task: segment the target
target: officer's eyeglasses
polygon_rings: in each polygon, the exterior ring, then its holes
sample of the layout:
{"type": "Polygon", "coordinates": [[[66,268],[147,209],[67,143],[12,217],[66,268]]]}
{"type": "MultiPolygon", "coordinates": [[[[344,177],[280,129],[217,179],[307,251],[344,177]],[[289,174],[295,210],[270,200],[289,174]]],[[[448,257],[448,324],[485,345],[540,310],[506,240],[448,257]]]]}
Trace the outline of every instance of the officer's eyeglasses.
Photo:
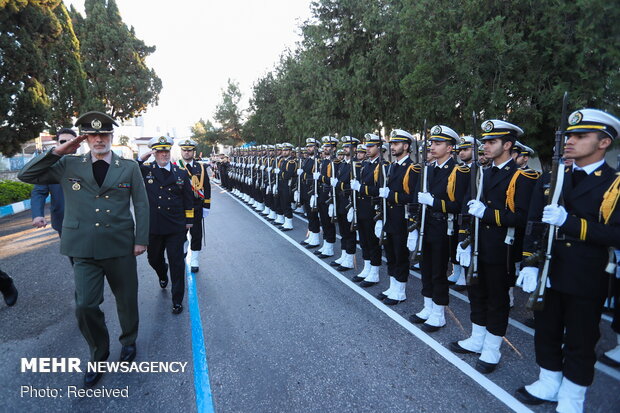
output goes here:
{"type": "Polygon", "coordinates": [[[67,142],[67,140],[61,140],[60,139],[59,144],[63,144],[67,142]]]}

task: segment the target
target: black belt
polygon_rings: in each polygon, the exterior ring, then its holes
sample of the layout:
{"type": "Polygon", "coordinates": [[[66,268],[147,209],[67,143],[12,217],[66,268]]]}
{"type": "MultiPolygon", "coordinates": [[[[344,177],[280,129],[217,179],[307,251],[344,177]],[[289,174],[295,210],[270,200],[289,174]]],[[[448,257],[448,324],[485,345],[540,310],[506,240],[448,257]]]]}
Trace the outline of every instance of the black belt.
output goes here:
{"type": "Polygon", "coordinates": [[[440,212],[431,212],[429,215],[429,217],[435,220],[440,221],[446,221],[447,218],[445,213],[440,212]]]}

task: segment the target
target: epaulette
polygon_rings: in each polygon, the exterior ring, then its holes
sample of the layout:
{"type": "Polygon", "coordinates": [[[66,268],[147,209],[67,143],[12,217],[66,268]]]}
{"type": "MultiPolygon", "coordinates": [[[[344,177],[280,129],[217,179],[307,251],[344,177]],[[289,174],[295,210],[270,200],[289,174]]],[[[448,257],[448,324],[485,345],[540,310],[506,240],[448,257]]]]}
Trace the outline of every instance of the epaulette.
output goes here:
{"type": "Polygon", "coordinates": [[[410,167],[414,172],[419,173],[421,170],[422,169],[420,164],[412,164],[410,167]]]}
{"type": "Polygon", "coordinates": [[[297,162],[294,160],[289,160],[288,163],[292,163],[293,164],[297,162]]]}
{"type": "Polygon", "coordinates": [[[334,162],[334,164],[338,164],[342,162],[338,159],[336,159],[332,162],[334,162]]]}
{"type": "Polygon", "coordinates": [[[527,169],[520,169],[520,174],[528,178],[533,179],[537,179],[540,177],[541,173],[535,170],[529,168],[527,169]]]}
{"type": "Polygon", "coordinates": [[[468,166],[464,165],[456,165],[455,167],[458,172],[465,173],[469,173],[471,169],[468,166]]]}
{"type": "Polygon", "coordinates": [[[151,162],[144,162],[143,165],[148,166],[152,165],[151,164],[151,162]]]}

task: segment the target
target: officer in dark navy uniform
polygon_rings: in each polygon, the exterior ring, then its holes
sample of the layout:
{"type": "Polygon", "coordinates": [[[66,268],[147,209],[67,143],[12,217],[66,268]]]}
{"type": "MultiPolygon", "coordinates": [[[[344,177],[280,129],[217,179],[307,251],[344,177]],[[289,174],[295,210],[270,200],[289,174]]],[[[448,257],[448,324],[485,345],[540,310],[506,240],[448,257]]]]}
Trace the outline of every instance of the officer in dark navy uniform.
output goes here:
{"type": "Polygon", "coordinates": [[[604,302],[608,295],[610,276],[615,275],[614,266],[616,260],[614,249],[620,248],[620,175],[605,162],[605,154],[620,133],[620,120],[614,116],[596,109],[582,109],[569,115],[564,154],[564,159],[574,159],[574,165],[565,167],[561,198],[561,205],[551,203],[545,207],[545,192],[549,192],[550,177],[548,173],[540,180],[533,193],[529,219],[538,231],[533,231],[525,239],[522,268],[517,282],[527,293],[537,289],[539,267],[541,262],[539,251],[546,253],[546,239],[540,234],[545,226],[557,231],[552,247],[552,255],[544,297],[544,307],[535,313],[535,340],[536,362],[540,367],[539,380],[519,389],[517,395],[522,401],[532,404],[558,401],[557,412],[582,412],[587,388],[593,382],[596,359],[595,347],[600,337],[599,325],[604,302]]]}
{"type": "Polygon", "coordinates": [[[144,179],[150,207],[150,223],[149,246],[147,253],[149,263],[156,272],[159,278],[161,288],[166,288],[168,281],[167,271],[168,267],[164,259],[164,252],[167,252],[172,284],[172,299],[173,305],[172,312],[177,315],[183,311],[182,303],[185,289],[184,275],[185,271],[185,264],[183,254],[183,247],[186,237],[186,230],[192,228],[194,221],[194,213],[193,194],[189,177],[186,171],[170,162],[170,150],[174,142],[170,137],[152,138],[148,146],[153,150],[141,157],[142,162],[153,154],[157,162],[149,163],[141,163],[140,168],[144,179]]]}
{"type": "Polygon", "coordinates": [[[193,195],[194,222],[192,227],[188,231],[191,236],[191,242],[190,267],[192,272],[198,272],[203,239],[203,219],[207,217],[209,213],[211,205],[211,190],[209,178],[204,164],[195,160],[195,151],[197,142],[191,139],[184,139],[179,143],[182,158],[177,163],[180,168],[185,170],[189,174],[193,195]]]}
{"type": "Polygon", "coordinates": [[[320,245],[320,223],[317,205],[319,186],[317,182],[315,194],[315,182],[313,178],[313,173],[318,170],[319,162],[318,158],[319,142],[316,138],[306,138],[306,145],[308,157],[302,161],[302,168],[296,172],[301,175],[301,190],[300,195],[303,205],[306,217],[308,220],[308,237],[301,243],[310,249],[320,245]]]}
{"type": "Polygon", "coordinates": [[[319,184],[319,194],[317,200],[320,221],[323,232],[323,246],[318,250],[313,253],[321,258],[330,257],[334,255],[334,246],[336,239],[336,228],[332,218],[336,217],[331,198],[332,190],[330,178],[335,176],[336,171],[331,169],[337,169],[339,162],[335,157],[336,147],[338,142],[337,138],[330,136],[325,136],[321,138],[323,145],[323,158],[320,163],[319,171],[315,171],[313,174],[314,179],[318,180],[319,184]]]}

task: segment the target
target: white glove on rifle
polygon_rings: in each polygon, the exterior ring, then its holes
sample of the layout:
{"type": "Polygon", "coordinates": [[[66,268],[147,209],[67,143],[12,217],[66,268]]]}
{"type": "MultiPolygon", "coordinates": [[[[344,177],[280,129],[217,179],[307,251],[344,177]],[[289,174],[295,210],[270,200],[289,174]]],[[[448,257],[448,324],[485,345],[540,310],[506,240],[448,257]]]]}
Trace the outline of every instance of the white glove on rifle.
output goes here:
{"type": "Polygon", "coordinates": [[[350,208],[347,213],[347,218],[348,222],[353,222],[354,216],[354,212],[353,208],[350,208]]]}
{"type": "Polygon", "coordinates": [[[313,175],[313,180],[319,180],[320,178],[320,173],[318,172],[314,172],[313,175]]]}
{"type": "Polygon", "coordinates": [[[418,243],[419,233],[417,229],[416,230],[409,232],[409,234],[407,240],[407,246],[408,250],[412,252],[415,251],[416,247],[418,243]]]}
{"type": "Polygon", "coordinates": [[[274,184],[273,187],[273,194],[276,195],[278,194],[278,189],[276,184],[274,184]]]}
{"type": "Polygon", "coordinates": [[[350,182],[350,186],[352,190],[356,191],[360,191],[361,187],[361,185],[359,181],[354,179],[353,178],[350,182]]]}
{"type": "Polygon", "coordinates": [[[317,199],[316,195],[312,195],[310,199],[310,203],[309,203],[311,208],[316,208],[317,206],[317,199]]]}
{"type": "Polygon", "coordinates": [[[471,263],[471,244],[469,245],[465,248],[462,247],[462,243],[457,244],[456,257],[457,260],[460,264],[461,265],[465,267],[469,267],[471,263]]]}
{"type": "Polygon", "coordinates": [[[430,193],[426,192],[418,192],[418,203],[433,207],[434,199],[433,197],[430,193]]]}
{"type": "Polygon", "coordinates": [[[335,216],[334,206],[333,203],[329,205],[328,210],[328,216],[332,218],[335,216]]]}
{"type": "Polygon", "coordinates": [[[515,285],[521,287],[524,292],[530,293],[536,290],[538,278],[539,269],[535,267],[525,267],[520,271],[515,285]]]}
{"type": "Polygon", "coordinates": [[[263,165],[261,165],[260,170],[263,171],[265,170],[265,166],[263,165]]]}
{"type": "Polygon", "coordinates": [[[280,169],[279,168],[275,168],[274,171],[274,173],[279,174],[280,173],[280,169]]]}
{"type": "Polygon", "coordinates": [[[303,174],[304,170],[300,168],[298,169],[297,170],[297,175],[300,176],[303,174]]]}
{"type": "Polygon", "coordinates": [[[390,191],[388,187],[382,187],[380,188],[379,189],[379,196],[382,198],[386,198],[386,200],[389,196],[390,191]]]}
{"type": "Polygon", "coordinates": [[[559,227],[561,227],[565,222],[567,218],[567,212],[564,207],[555,204],[544,206],[542,218],[542,222],[559,227]]]}
{"type": "Polygon", "coordinates": [[[375,236],[380,239],[383,231],[383,222],[382,220],[378,220],[375,225],[375,230],[374,228],[375,236]]]}
{"type": "Polygon", "coordinates": [[[204,208],[202,209],[203,213],[203,219],[207,217],[208,217],[210,210],[211,209],[204,208]]]}
{"type": "Polygon", "coordinates": [[[331,186],[335,188],[336,187],[338,183],[338,179],[333,177],[331,179],[330,177],[330,182],[331,186]]]}
{"type": "Polygon", "coordinates": [[[294,201],[298,203],[299,201],[300,195],[299,191],[295,191],[294,194],[294,201]]]}
{"type": "Polygon", "coordinates": [[[482,202],[477,200],[470,200],[467,204],[469,208],[468,211],[469,214],[476,217],[480,219],[483,218],[486,208],[482,202]]]}
{"type": "Polygon", "coordinates": [[[267,166],[267,171],[270,172],[271,172],[273,168],[269,166],[268,168],[267,166]]]}

